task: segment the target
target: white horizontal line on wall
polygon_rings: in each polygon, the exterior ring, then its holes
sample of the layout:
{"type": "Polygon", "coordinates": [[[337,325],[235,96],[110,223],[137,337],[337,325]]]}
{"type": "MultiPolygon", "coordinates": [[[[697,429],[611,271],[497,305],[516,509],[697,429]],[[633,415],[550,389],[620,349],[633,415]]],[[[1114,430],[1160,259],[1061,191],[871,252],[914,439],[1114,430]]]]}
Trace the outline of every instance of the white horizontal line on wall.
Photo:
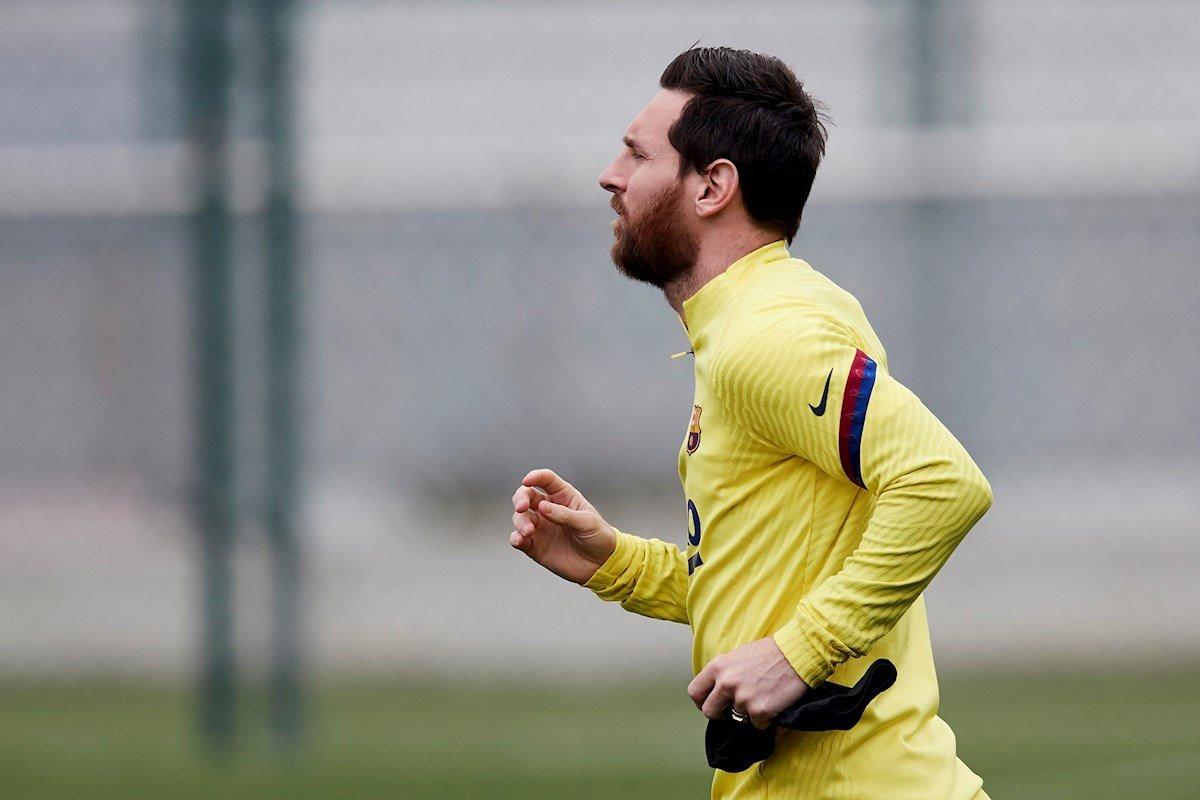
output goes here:
{"type": "MultiPolygon", "coordinates": [[[[880,202],[924,199],[1025,198],[1195,194],[1200,191],[1200,124],[1149,124],[1133,126],[1000,126],[922,130],[909,128],[832,130],[827,156],[813,193],[814,202],[880,202]]],[[[607,202],[596,178],[619,146],[614,137],[502,138],[473,133],[439,138],[349,138],[308,140],[300,145],[297,158],[301,208],[317,212],[397,212],[433,209],[585,206],[607,202]]],[[[182,143],[0,146],[0,217],[117,217],[185,214],[191,207],[189,148],[182,143]]],[[[230,196],[236,210],[248,213],[261,205],[264,176],[261,141],[240,140],[235,147],[230,196]]]]}

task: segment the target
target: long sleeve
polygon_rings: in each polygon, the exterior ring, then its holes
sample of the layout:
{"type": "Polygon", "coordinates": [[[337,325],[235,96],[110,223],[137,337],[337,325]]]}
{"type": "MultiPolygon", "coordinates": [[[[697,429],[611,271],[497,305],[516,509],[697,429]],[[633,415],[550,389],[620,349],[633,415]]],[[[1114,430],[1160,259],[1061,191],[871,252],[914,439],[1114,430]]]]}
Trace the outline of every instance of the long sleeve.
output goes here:
{"type": "Polygon", "coordinates": [[[857,485],[875,497],[874,507],[860,541],[839,570],[810,588],[800,599],[793,619],[773,634],[785,656],[809,686],[822,682],[842,661],[864,654],[896,624],[991,503],[990,486],[962,446],[916,396],[895,380],[866,352],[853,332],[836,320],[816,313],[797,317],[762,315],[729,339],[732,345],[714,372],[714,386],[730,411],[750,434],[782,454],[806,459],[827,473],[857,485]]]}
{"type": "Polygon", "coordinates": [[[613,553],[585,585],[605,601],[618,601],[625,609],[644,616],[687,624],[687,565],[683,553],[675,546],[657,539],[645,539],[618,531],[616,548],[613,553]]]}

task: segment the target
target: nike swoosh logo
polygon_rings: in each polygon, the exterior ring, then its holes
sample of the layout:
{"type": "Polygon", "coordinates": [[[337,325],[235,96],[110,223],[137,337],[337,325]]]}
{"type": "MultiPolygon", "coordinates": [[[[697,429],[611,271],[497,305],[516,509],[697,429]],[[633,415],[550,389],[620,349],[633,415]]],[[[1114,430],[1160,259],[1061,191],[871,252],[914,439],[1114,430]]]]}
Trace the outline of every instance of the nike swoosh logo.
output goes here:
{"type": "Polygon", "coordinates": [[[831,369],[825,383],[824,390],[819,405],[815,406],[809,404],[811,411],[817,416],[821,416],[825,414],[829,388],[833,370],[831,369]]]}

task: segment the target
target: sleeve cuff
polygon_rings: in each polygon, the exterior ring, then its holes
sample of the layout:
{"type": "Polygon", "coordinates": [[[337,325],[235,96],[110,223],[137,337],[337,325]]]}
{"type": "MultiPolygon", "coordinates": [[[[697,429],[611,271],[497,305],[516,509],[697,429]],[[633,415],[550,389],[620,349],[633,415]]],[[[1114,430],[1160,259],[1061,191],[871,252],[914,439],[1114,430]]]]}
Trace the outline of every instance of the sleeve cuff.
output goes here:
{"type": "Polygon", "coordinates": [[[608,559],[583,585],[584,588],[592,590],[600,600],[624,603],[633,594],[643,567],[646,562],[646,552],[649,542],[641,537],[623,533],[617,530],[617,545],[608,559]]]}
{"type": "Polygon", "coordinates": [[[645,542],[638,537],[616,530],[616,545],[614,551],[583,586],[597,594],[603,600],[624,600],[632,588],[626,579],[632,565],[640,562],[641,547],[645,542]]]}
{"type": "Polygon", "coordinates": [[[823,683],[832,673],[842,659],[841,650],[834,636],[801,611],[794,619],[774,634],[773,638],[787,660],[802,680],[811,688],[823,683]]]}

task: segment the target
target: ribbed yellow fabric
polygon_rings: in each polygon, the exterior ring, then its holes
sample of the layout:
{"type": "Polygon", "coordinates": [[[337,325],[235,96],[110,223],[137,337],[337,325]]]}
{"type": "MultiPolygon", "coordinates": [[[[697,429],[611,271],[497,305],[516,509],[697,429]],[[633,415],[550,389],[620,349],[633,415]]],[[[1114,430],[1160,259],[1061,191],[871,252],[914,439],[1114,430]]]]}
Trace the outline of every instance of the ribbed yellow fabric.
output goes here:
{"type": "Polygon", "coordinates": [[[619,601],[625,609],[650,617],[687,624],[687,593],[688,589],[686,559],[676,546],[654,539],[644,540],[617,530],[618,545],[614,553],[585,585],[605,601],[619,601]]]}
{"type": "Polygon", "coordinates": [[[693,666],[698,671],[714,657],[755,639],[772,635],[798,674],[811,686],[827,679],[850,686],[875,658],[890,658],[898,668],[898,683],[873,702],[859,725],[847,733],[780,733],[774,756],[743,774],[716,773],[714,798],[890,798],[918,800],[975,800],[983,796],[980,779],[956,759],[953,733],[937,715],[938,692],[921,592],[991,502],[990,487],[964,449],[914,395],[888,375],[886,354],[855,299],[776,242],[745,256],[684,303],[684,317],[695,357],[696,399],[678,465],[688,504],[688,549],[620,533],[616,552],[586,585],[600,596],[646,616],[691,623],[694,635],[693,666]]]}

